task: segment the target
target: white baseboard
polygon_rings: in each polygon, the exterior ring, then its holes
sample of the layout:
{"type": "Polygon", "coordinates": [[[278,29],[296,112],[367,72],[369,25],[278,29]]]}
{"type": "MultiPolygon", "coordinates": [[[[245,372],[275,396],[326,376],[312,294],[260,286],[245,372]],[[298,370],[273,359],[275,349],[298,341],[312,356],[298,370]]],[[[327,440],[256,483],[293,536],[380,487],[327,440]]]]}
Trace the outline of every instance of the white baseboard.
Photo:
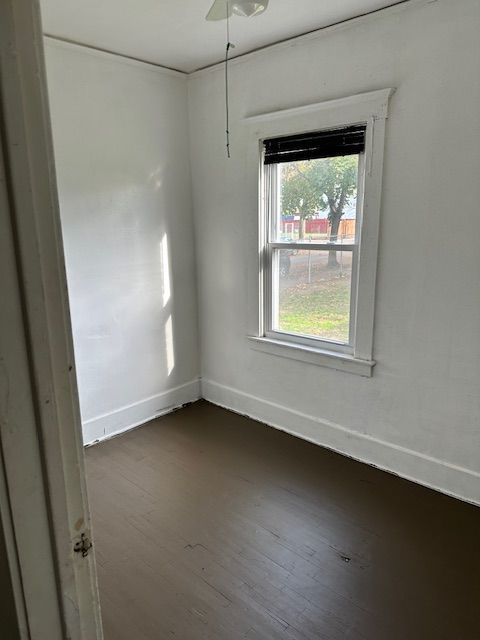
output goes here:
{"type": "Polygon", "coordinates": [[[377,467],[441,492],[480,506],[480,473],[444,461],[376,438],[344,427],[338,424],[311,415],[305,414],[207,379],[201,379],[201,397],[215,404],[245,415],[296,436],[360,461],[377,467]]]}
{"type": "Polygon", "coordinates": [[[121,407],[111,412],[87,420],[82,423],[84,444],[87,445],[95,443],[119,434],[141,425],[155,418],[170,412],[184,404],[198,400],[200,396],[200,379],[195,379],[186,383],[156,395],[147,398],[132,404],[121,407]]]}

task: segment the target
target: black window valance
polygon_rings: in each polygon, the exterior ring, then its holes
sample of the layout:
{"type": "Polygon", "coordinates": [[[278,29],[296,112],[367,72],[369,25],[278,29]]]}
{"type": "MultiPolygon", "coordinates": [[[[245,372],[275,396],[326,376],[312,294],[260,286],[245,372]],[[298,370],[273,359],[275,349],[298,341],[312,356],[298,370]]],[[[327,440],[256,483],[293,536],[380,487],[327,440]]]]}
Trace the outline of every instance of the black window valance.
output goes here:
{"type": "Polygon", "coordinates": [[[345,127],[269,139],[264,141],[265,150],[264,163],[269,164],[350,155],[362,153],[365,148],[365,139],[366,125],[353,125],[345,127]]]}

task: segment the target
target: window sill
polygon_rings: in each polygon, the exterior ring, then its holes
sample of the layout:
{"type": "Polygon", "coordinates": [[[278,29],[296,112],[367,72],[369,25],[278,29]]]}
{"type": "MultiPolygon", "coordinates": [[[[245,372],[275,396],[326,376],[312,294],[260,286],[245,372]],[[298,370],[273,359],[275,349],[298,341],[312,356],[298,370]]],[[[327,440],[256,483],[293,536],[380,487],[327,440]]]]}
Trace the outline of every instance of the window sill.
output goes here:
{"type": "Polygon", "coordinates": [[[352,355],[285,342],[264,337],[248,336],[250,342],[253,349],[272,355],[293,359],[320,366],[328,367],[333,369],[366,377],[371,377],[375,361],[356,358],[352,355]]]}

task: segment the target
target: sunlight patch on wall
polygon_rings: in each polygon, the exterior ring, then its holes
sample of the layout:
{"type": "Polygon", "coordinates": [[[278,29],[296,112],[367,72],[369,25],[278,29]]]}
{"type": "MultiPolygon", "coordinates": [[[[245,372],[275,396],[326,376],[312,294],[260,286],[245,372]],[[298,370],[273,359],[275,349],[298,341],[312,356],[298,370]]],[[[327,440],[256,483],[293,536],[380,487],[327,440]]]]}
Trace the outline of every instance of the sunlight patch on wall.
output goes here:
{"type": "Polygon", "coordinates": [[[174,369],[175,363],[174,343],[173,338],[173,329],[172,316],[170,315],[167,320],[165,324],[166,355],[167,359],[167,374],[170,375],[174,369]]]}
{"type": "Polygon", "coordinates": [[[170,268],[169,270],[169,259],[168,242],[166,233],[164,233],[161,242],[160,247],[162,267],[162,289],[163,307],[165,308],[170,299],[171,295],[170,268]]]}

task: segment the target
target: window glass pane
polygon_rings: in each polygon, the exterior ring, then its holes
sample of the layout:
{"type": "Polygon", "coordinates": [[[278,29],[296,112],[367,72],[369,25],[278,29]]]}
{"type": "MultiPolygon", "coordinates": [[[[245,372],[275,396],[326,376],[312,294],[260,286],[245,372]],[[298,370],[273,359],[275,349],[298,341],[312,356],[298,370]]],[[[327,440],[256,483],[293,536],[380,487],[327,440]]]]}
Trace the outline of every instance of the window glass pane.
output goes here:
{"type": "Polygon", "coordinates": [[[318,338],[340,343],[349,344],[351,284],[352,264],[353,252],[344,251],[304,250],[281,249],[273,251],[273,267],[272,271],[273,281],[273,330],[318,338]]]}
{"type": "Polygon", "coordinates": [[[356,234],[357,187],[359,155],[354,155],[282,163],[272,166],[273,175],[270,201],[273,223],[273,241],[297,241],[306,242],[311,241],[347,243],[355,242],[356,234]]]}

